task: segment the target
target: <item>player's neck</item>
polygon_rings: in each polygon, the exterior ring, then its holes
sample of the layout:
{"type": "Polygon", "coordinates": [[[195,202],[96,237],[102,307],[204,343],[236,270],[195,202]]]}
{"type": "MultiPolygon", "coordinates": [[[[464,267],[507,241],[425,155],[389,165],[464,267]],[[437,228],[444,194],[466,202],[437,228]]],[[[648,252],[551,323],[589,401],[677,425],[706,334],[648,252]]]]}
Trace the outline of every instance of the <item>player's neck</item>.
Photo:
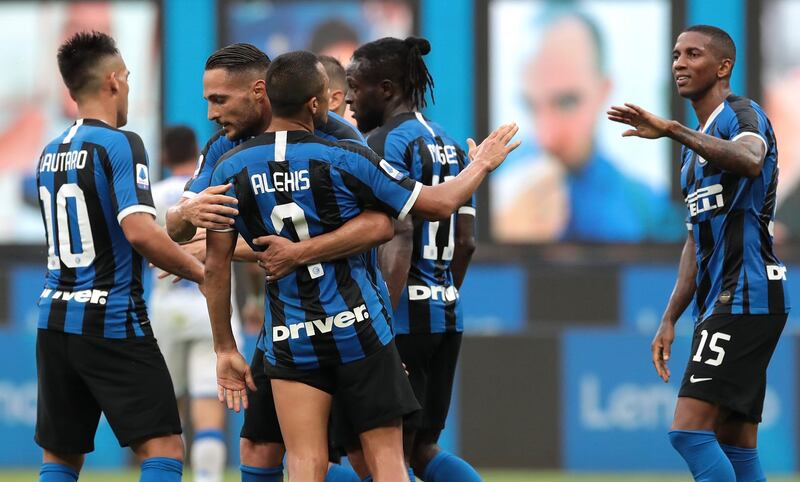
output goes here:
{"type": "Polygon", "coordinates": [[[727,97],[731,95],[731,91],[728,85],[718,84],[713,87],[704,95],[699,98],[692,101],[692,105],[699,122],[703,126],[705,126],[709,118],[714,111],[727,97]]]}
{"type": "Polygon", "coordinates": [[[385,109],[383,119],[384,123],[390,119],[400,114],[411,112],[415,112],[416,108],[409,102],[399,102],[395,104],[391,104],[385,109]]]}
{"type": "Polygon", "coordinates": [[[96,119],[101,121],[112,127],[117,128],[117,114],[116,107],[112,104],[104,102],[98,99],[93,99],[91,100],[84,100],[78,103],[78,110],[79,118],[84,119],[96,119]]]}
{"type": "Polygon", "coordinates": [[[272,120],[266,132],[289,131],[296,131],[303,130],[309,132],[314,132],[314,126],[313,119],[309,118],[309,119],[283,118],[284,117],[273,116],[272,120]]]}

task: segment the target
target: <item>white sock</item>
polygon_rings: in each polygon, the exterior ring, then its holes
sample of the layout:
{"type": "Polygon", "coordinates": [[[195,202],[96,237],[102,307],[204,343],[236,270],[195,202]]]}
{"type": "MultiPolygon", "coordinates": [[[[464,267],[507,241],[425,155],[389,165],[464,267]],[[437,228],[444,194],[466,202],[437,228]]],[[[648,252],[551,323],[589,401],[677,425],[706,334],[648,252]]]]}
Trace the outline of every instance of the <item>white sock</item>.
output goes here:
{"type": "Polygon", "coordinates": [[[224,442],[222,432],[210,430],[199,432],[193,441],[191,452],[191,459],[194,482],[222,482],[224,477],[224,473],[226,458],[226,446],[224,442]]]}

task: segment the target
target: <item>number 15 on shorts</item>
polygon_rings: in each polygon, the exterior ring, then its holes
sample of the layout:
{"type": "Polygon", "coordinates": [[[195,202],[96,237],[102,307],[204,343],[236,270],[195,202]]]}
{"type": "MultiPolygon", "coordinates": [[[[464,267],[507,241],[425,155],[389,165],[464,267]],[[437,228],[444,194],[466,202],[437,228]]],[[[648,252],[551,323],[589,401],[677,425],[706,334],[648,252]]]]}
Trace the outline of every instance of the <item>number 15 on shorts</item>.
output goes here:
{"type": "Polygon", "coordinates": [[[725,349],[719,344],[722,342],[729,342],[732,337],[728,334],[720,332],[716,332],[711,335],[710,340],[708,330],[702,330],[700,334],[700,341],[697,350],[692,359],[693,362],[702,362],[708,365],[715,366],[720,366],[723,362],[725,355],[725,349]],[[712,355],[704,360],[703,356],[707,340],[708,342],[708,348],[712,355]]]}

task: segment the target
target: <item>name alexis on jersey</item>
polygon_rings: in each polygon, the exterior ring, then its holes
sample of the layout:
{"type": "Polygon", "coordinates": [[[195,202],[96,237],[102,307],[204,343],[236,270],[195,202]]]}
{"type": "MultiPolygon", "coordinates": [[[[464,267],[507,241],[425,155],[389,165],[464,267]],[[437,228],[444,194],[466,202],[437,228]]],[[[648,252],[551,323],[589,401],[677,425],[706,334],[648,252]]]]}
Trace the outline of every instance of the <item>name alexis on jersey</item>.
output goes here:
{"type": "Polygon", "coordinates": [[[334,327],[341,328],[346,328],[358,322],[362,322],[370,317],[369,313],[365,304],[364,303],[352,310],[343,311],[334,315],[325,318],[316,320],[291,323],[286,326],[272,326],[273,342],[281,341],[289,339],[298,339],[302,337],[301,332],[305,331],[306,336],[310,337],[320,333],[330,333],[334,327]]]}
{"type": "Polygon", "coordinates": [[[52,153],[47,153],[42,156],[39,167],[39,172],[57,172],[80,169],[85,167],[88,156],[87,150],[73,150],[71,151],[52,153]]]}
{"type": "Polygon", "coordinates": [[[271,176],[266,173],[259,173],[252,175],[250,179],[253,192],[257,195],[266,193],[281,192],[291,192],[310,189],[310,183],[308,170],[303,169],[298,171],[280,172],[273,172],[271,176]]]}

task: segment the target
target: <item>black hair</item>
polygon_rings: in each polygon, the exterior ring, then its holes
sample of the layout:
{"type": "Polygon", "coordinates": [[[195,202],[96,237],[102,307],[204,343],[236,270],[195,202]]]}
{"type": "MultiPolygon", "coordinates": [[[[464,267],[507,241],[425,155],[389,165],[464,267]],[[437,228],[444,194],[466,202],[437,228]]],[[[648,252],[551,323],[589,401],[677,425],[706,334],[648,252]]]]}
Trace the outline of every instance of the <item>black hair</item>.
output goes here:
{"type": "Polygon", "coordinates": [[[246,43],[235,43],[222,48],[218,50],[208,57],[205,66],[205,70],[219,69],[223,69],[230,73],[239,73],[249,71],[254,71],[264,76],[271,63],[268,55],[253,45],[246,43]]]}
{"type": "Polygon", "coordinates": [[[192,128],[185,125],[177,125],[165,128],[162,137],[162,147],[164,155],[161,162],[166,166],[170,168],[187,162],[196,160],[199,154],[196,136],[192,128]]]}
{"type": "Polygon", "coordinates": [[[316,55],[307,51],[296,51],[283,54],[274,59],[270,65],[266,75],[266,89],[272,108],[273,114],[282,117],[289,117],[298,113],[306,102],[313,97],[321,95],[324,85],[325,75],[320,68],[320,63],[316,55]]]}
{"type": "Polygon", "coordinates": [[[720,59],[728,58],[732,61],[731,71],[736,59],[736,50],[735,43],[727,32],[715,26],[699,24],[687,27],[683,32],[697,32],[708,36],[711,40],[712,47],[715,49],[720,59]]]}
{"type": "Polygon", "coordinates": [[[325,69],[330,81],[331,86],[335,86],[338,88],[346,91],[347,89],[346,72],[342,64],[334,57],[327,55],[319,55],[318,58],[325,69]]]}
{"type": "Polygon", "coordinates": [[[313,52],[318,53],[333,45],[340,43],[351,43],[355,45],[359,43],[358,33],[350,24],[342,20],[336,19],[331,19],[317,25],[312,34],[309,45],[309,49],[313,52]]]}
{"type": "Polygon", "coordinates": [[[430,95],[432,102],[435,102],[433,94],[434,81],[422,57],[431,51],[431,45],[427,39],[415,37],[409,37],[404,40],[387,37],[363,45],[356,50],[353,55],[353,60],[366,62],[359,70],[368,82],[375,83],[387,78],[401,86],[403,98],[409,100],[416,109],[421,109],[427,105],[425,97],[426,91],[430,95]]]}
{"type": "Polygon", "coordinates": [[[88,32],[84,31],[75,34],[67,40],[59,47],[57,57],[59,70],[64,82],[73,98],[80,94],[91,85],[95,74],[93,70],[104,57],[119,55],[119,51],[113,38],[107,34],[95,31],[88,32]]]}

